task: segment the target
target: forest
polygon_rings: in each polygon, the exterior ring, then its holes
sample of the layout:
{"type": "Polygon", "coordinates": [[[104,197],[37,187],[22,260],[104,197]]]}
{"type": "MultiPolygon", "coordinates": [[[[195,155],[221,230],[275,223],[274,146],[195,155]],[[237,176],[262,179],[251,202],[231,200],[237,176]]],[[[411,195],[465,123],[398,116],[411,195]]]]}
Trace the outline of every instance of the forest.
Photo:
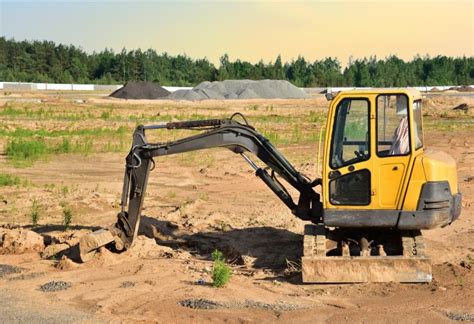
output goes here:
{"type": "Polygon", "coordinates": [[[192,58],[186,55],[170,55],[165,52],[159,54],[153,49],[122,50],[117,52],[107,48],[99,52],[87,53],[78,46],[58,44],[51,41],[18,41],[0,36],[0,81],[69,83],[121,84],[130,80],[143,80],[156,82],[162,85],[193,86],[203,81],[210,81],[230,79],[285,79],[300,87],[352,86],[361,87],[391,87],[453,85],[474,85],[474,57],[423,56],[417,55],[408,62],[393,55],[381,59],[374,56],[367,58],[350,58],[345,68],[337,58],[328,57],[320,60],[311,61],[301,56],[288,62],[282,62],[280,55],[269,63],[262,60],[255,64],[238,59],[231,61],[227,54],[221,55],[218,67],[205,58],[192,58]]]}

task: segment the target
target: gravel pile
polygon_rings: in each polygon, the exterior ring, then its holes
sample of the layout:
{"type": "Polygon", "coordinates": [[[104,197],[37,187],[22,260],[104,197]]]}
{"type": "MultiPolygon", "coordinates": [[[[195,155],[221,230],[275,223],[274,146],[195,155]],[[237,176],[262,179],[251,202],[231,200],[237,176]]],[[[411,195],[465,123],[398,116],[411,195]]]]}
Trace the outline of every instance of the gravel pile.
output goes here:
{"type": "Polygon", "coordinates": [[[41,285],[39,289],[44,292],[53,292],[58,291],[65,290],[71,287],[71,284],[67,282],[61,281],[51,281],[47,283],[42,285],[41,285]]]}
{"type": "Polygon", "coordinates": [[[118,89],[111,94],[110,93],[110,97],[126,99],[156,99],[163,98],[169,95],[171,93],[157,84],[150,82],[143,81],[135,82],[130,81],[126,83],[123,87],[118,89]]]}
{"type": "Polygon", "coordinates": [[[306,92],[296,87],[286,80],[226,80],[212,82],[206,81],[201,83],[197,86],[190,90],[178,90],[166,97],[166,99],[185,100],[226,99],[301,99],[309,97],[306,92]]]}

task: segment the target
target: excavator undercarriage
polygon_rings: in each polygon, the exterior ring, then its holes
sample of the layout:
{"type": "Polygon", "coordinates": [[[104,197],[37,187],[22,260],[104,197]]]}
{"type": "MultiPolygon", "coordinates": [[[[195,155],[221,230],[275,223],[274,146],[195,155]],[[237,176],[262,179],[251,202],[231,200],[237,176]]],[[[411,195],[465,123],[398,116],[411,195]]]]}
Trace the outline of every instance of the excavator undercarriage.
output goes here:
{"type": "Polygon", "coordinates": [[[302,265],[302,272],[303,282],[335,283],[362,282],[430,282],[432,278],[430,258],[426,256],[423,239],[419,230],[408,231],[390,230],[330,229],[321,224],[317,225],[310,224],[305,226],[302,265]]]}

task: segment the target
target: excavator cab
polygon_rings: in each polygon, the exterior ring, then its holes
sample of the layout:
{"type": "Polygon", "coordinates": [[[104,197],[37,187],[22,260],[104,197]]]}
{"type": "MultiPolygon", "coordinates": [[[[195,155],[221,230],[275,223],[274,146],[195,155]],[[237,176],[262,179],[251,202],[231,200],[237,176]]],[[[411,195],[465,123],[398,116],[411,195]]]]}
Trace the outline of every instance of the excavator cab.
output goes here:
{"type": "Polygon", "coordinates": [[[427,229],[447,225],[460,215],[460,196],[458,192],[455,160],[444,153],[424,149],[421,103],[421,96],[419,92],[411,89],[375,89],[340,92],[331,102],[327,120],[325,146],[323,158],[323,196],[324,222],[325,226],[350,227],[386,227],[404,229],[427,229]],[[429,170],[423,167],[429,165],[429,170]]]}
{"type": "Polygon", "coordinates": [[[424,282],[432,280],[430,258],[425,255],[423,241],[420,230],[448,225],[460,215],[461,197],[457,187],[456,168],[454,160],[447,154],[424,149],[420,92],[408,89],[371,89],[340,92],[333,97],[329,106],[323,155],[323,177],[312,180],[301,173],[260,133],[238,112],[229,118],[172,122],[154,125],[138,125],[134,132],[131,149],[125,160],[125,169],[120,212],[114,225],[106,230],[101,230],[81,238],[80,253],[83,261],[90,260],[99,247],[113,243],[116,251],[130,249],[137,234],[149,176],[154,167],[154,159],[162,156],[217,147],[222,147],[242,156],[256,174],[296,217],[309,222],[304,231],[304,254],[302,258],[302,282],[373,282],[377,281],[424,282]],[[175,141],[152,143],[147,140],[146,134],[157,129],[187,129],[201,132],[175,141]],[[300,196],[295,200],[284,185],[291,185],[300,196]]]}
{"type": "Polygon", "coordinates": [[[323,160],[322,195],[323,219],[321,224],[313,224],[305,226],[305,255],[303,259],[303,281],[308,282],[365,282],[372,281],[425,282],[431,280],[431,267],[429,257],[425,255],[423,239],[420,230],[446,226],[459,217],[461,206],[461,195],[458,191],[455,161],[447,154],[424,149],[421,93],[410,89],[370,89],[340,92],[332,99],[328,114],[323,160]]]}

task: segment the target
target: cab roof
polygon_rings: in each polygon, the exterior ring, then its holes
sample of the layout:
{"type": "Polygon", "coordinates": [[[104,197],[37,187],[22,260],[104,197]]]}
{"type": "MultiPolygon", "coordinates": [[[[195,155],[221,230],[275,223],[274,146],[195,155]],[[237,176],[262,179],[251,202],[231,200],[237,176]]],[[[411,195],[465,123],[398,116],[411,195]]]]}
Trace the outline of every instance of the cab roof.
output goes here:
{"type": "Polygon", "coordinates": [[[346,95],[349,94],[353,95],[384,94],[400,94],[402,93],[407,95],[413,99],[411,100],[417,100],[422,98],[421,92],[414,88],[368,88],[364,89],[359,89],[341,90],[336,96],[342,94],[346,95]]]}

